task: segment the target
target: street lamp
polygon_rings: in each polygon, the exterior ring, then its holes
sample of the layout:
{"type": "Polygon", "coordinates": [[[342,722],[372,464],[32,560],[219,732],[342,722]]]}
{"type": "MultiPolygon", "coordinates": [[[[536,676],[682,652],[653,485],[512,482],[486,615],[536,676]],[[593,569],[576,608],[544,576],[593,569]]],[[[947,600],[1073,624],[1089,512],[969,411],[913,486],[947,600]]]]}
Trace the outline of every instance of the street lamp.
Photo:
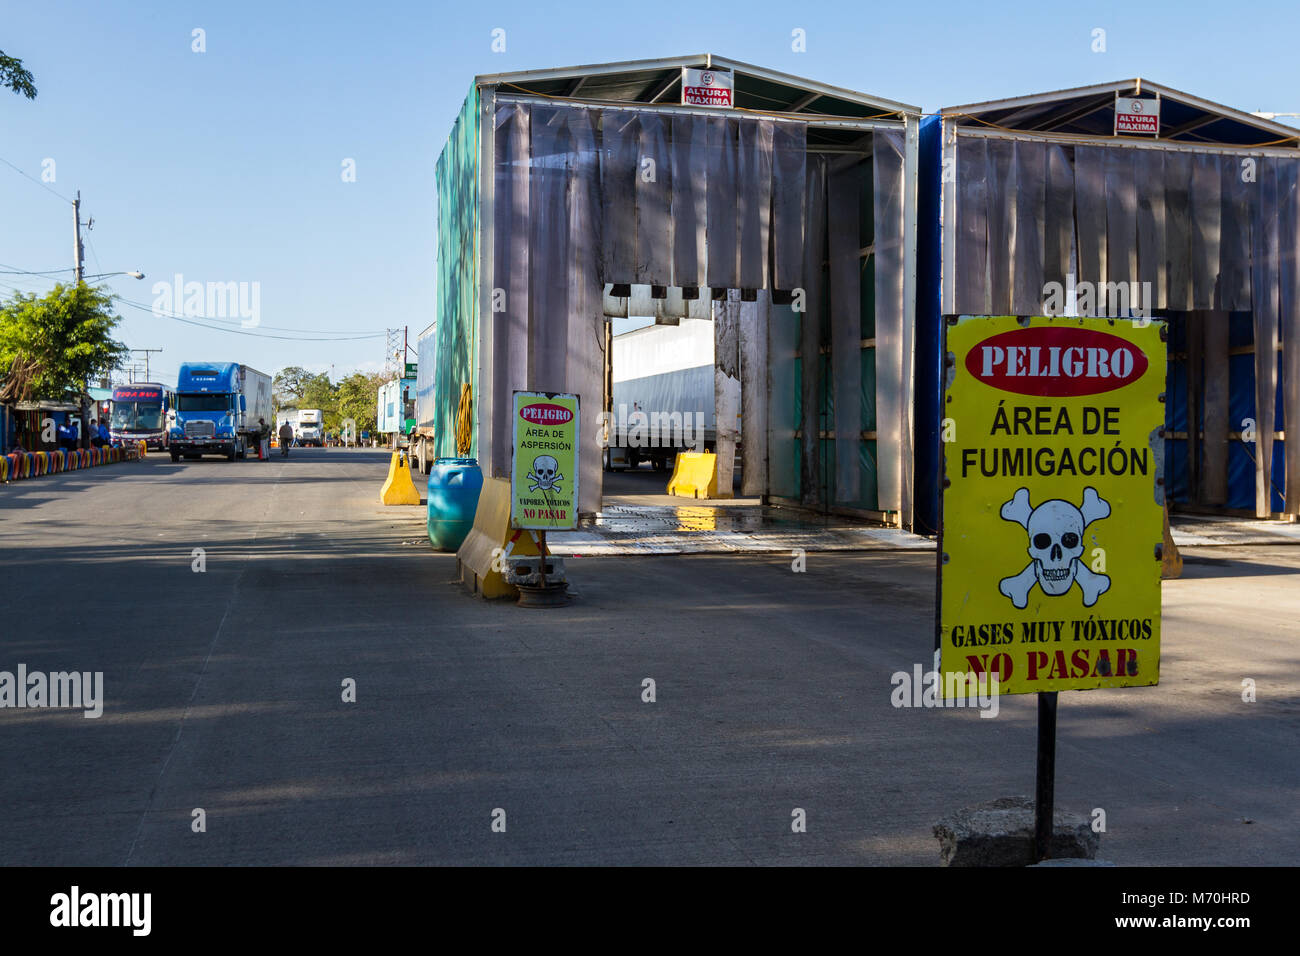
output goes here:
{"type": "Polygon", "coordinates": [[[138,280],[144,279],[146,275],[142,272],[137,270],[136,271],[116,272],[103,273],[83,277],[89,279],[95,279],[104,278],[121,275],[129,276],[138,280]]]}

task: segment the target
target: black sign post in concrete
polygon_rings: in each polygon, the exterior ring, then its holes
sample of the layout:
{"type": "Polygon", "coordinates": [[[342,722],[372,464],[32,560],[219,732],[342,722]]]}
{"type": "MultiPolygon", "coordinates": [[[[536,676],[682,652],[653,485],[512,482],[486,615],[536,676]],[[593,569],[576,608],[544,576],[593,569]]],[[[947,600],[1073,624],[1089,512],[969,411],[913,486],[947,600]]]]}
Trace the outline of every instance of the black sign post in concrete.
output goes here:
{"type": "Polygon", "coordinates": [[[1049,858],[1053,830],[1056,735],[1058,692],[1038,692],[1038,719],[1035,808],[1035,855],[1037,862],[1049,858]]]}

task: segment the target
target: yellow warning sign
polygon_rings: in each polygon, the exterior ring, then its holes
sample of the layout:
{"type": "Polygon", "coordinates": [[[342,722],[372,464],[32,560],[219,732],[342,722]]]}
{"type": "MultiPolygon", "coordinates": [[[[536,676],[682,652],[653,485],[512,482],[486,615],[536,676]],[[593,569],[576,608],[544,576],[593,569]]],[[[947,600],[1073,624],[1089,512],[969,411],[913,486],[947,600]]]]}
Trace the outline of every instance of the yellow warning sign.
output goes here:
{"type": "Polygon", "coordinates": [[[939,668],[947,688],[962,686],[947,675],[975,675],[1005,694],[1157,684],[1159,671],[1161,550],[1163,527],[1163,441],[1166,358],[1163,323],[1145,320],[1039,317],[960,317],[946,327],[947,378],[943,416],[944,469],[939,567],[939,668]]]}
{"type": "Polygon", "coordinates": [[[570,529],[576,527],[578,507],[578,448],[579,396],[572,394],[515,391],[513,395],[514,410],[511,497],[511,527],[519,529],[570,529]]]}

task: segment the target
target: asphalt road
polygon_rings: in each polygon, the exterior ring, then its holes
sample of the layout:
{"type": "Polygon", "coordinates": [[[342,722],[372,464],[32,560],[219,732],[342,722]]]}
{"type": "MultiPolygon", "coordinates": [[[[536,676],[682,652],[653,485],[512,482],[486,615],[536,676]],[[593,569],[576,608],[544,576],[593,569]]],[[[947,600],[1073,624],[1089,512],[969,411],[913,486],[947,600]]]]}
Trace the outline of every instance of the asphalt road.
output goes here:
{"type": "MultiPolygon", "coordinates": [[[[0,864],[936,864],[932,823],[954,807],[1033,790],[1035,701],[1005,698],[997,720],[971,711],[892,708],[890,674],[931,662],[934,558],[929,554],[810,554],[803,575],[785,557],[717,555],[570,559],[577,600],[562,610],[526,610],[467,597],[453,583],[455,558],[428,549],[421,508],[381,508],[377,499],[387,460],[380,451],[296,450],[287,462],[170,462],[166,457],[0,486],[0,669],[103,671],[106,700],[98,720],[70,711],[0,708],[0,864]],[[794,809],[806,811],[807,832],[791,832],[794,809]],[[656,703],[642,702],[643,679],[655,680],[656,703]],[[342,701],[344,680],[356,681],[356,702],[342,701]],[[504,810],[505,832],[493,832],[495,810],[504,810]],[[207,830],[193,830],[199,807],[207,830]]],[[[1101,856],[1122,864],[1296,864],[1300,859],[1300,548],[1189,550],[1186,577],[1166,585],[1162,684],[1154,688],[1062,694],[1058,753],[1058,807],[1107,811],[1101,856]],[[1241,701],[1241,680],[1256,680],[1257,702],[1241,701]]]]}

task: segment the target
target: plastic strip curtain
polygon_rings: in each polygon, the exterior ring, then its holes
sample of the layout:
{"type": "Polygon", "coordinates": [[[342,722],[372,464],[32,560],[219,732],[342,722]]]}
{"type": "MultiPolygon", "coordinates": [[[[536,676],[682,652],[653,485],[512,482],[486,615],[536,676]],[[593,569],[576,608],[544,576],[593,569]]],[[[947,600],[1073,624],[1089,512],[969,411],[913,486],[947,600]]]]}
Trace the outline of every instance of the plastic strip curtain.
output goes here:
{"type": "Polygon", "coordinates": [[[1222,207],[1221,202],[1222,185],[1218,155],[1195,153],[1192,157],[1191,208],[1191,262],[1192,308],[1200,310],[1216,309],[1219,273],[1221,264],[1220,252],[1222,207]]]}
{"type": "Polygon", "coordinates": [[[1078,273],[1076,280],[1079,284],[1086,282],[1096,285],[1104,281],[1108,273],[1107,248],[1107,201],[1105,191],[1105,149],[1095,147],[1075,146],[1075,211],[1078,239],[1077,253],[1078,273]]]}
{"type": "MultiPolygon", "coordinates": [[[[579,513],[599,512],[603,487],[603,465],[599,447],[595,441],[603,408],[604,380],[604,351],[603,284],[600,271],[600,257],[602,246],[601,182],[594,116],[586,109],[565,110],[572,151],[566,188],[570,241],[565,260],[568,265],[568,314],[566,362],[566,390],[580,395],[579,513]]],[[[667,261],[671,250],[664,234],[658,255],[667,261]]],[[[661,152],[659,170],[666,170],[670,164],[661,152]]]]}
{"type": "MultiPolygon", "coordinates": [[[[767,290],[759,290],[755,302],[740,302],[739,342],[741,390],[741,418],[742,496],[757,496],[767,493],[769,367],[768,348],[769,337],[770,295],[767,290]]],[[[792,389],[782,397],[788,405],[794,393],[792,389]]]]}
{"type": "Polygon", "coordinates": [[[1277,385],[1277,347],[1279,335],[1279,302],[1278,298],[1279,258],[1279,232],[1277,214],[1278,186],[1277,165],[1272,158],[1266,157],[1259,162],[1257,182],[1258,196],[1254,221],[1252,276],[1255,374],[1256,462],[1256,517],[1267,517],[1271,512],[1272,457],[1277,385]]]}
{"type": "Polygon", "coordinates": [[[1074,169],[1066,147],[1047,144],[1047,181],[1045,193],[1044,254],[1044,283],[1055,282],[1065,287],[1071,268],[1071,254],[1074,236],[1074,169]]]}
{"type": "Polygon", "coordinates": [[[823,273],[826,254],[826,186],[827,164],[825,156],[809,156],[806,168],[806,241],[804,251],[804,311],[798,314],[800,322],[801,430],[800,455],[800,499],[807,506],[819,506],[823,499],[820,462],[820,399],[821,367],[820,355],[823,302],[823,273]]]}
{"type": "Polygon", "coordinates": [[[708,189],[707,118],[701,116],[673,115],[672,120],[672,186],[673,274],[671,284],[680,287],[698,287],[706,284],[705,237],[708,189]]]}
{"type": "Polygon", "coordinates": [[[493,235],[494,239],[493,288],[504,292],[503,308],[493,307],[491,325],[491,361],[483,401],[491,403],[490,434],[485,442],[490,450],[490,476],[508,478],[510,469],[512,410],[510,398],[512,391],[527,387],[528,325],[530,294],[530,111],[520,103],[498,106],[496,116],[493,235]]]}
{"type": "Polygon", "coordinates": [[[566,120],[572,109],[548,106],[531,106],[531,184],[530,188],[531,274],[531,296],[529,311],[529,352],[528,389],[555,392],[567,391],[566,367],[569,315],[569,274],[572,267],[570,248],[573,228],[566,199],[573,159],[572,141],[566,120]]]}
{"type": "Polygon", "coordinates": [[[468,382],[479,392],[474,377],[478,363],[473,352],[477,342],[478,314],[478,193],[479,101],[476,87],[470,91],[435,167],[438,202],[437,289],[437,356],[434,422],[438,455],[455,455],[455,421],[462,383],[468,382]]]}
{"type": "Polygon", "coordinates": [[[1137,204],[1134,151],[1126,149],[1110,149],[1106,151],[1105,166],[1107,266],[1105,277],[1108,284],[1105,291],[1106,300],[1102,302],[1100,289],[1093,304],[1097,314],[1115,315],[1132,311],[1131,284],[1139,278],[1137,259],[1137,204]]]}
{"type": "Polygon", "coordinates": [[[992,314],[1006,314],[1011,309],[1011,284],[1016,242],[1015,234],[1017,195],[1015,156],[1015,143],[1004,140],[991,140],[988,144],[989,163],[988,234],[989,285],[992,314]]]}
{"type": "Polygon", "coordinates": [[[602,158],[601,169],[602,194],[602,237],[604,280],[610,283],[630,284],[636,281],[636,187],[640,134],[636,114],[630,111],[610,110],[601,113],[602,158]]]}
{"type": "Polygon", "coordinates": [[[902,134],[890,131],[877,131],[873,137],[874,242],[875,246],[875,348],[877,460],[877,496],[879,510],[908,512],[912,468],[911,435],[912,370],[910,329],[906,325],[903,295],[904,176],[903,164],[904,148],[902,134]]]}
{"type": "Polygon", "coordinates": [[[635,182],[636,212],[636,230],[635,283],[650,285],[671,285],[673,247],[671,237],[671,215],[673,166],[668,137],[670,120],[662,115],[651,113],[639,113],[634,127],[639,126],[639,152],[635,182]]]}
{"type": "Polygon", "coordinates": [[[707,122],[707,138],[708,176],[706,242],[709,253],[707,260],[708,285],[713,288],[738,288],[737,210],[738,120],[711,116],[707,122]]]}
{"type": "Polygon", "coordinates": [[[1240,160],[1230,156],[1222,156],[1220,160],[1221,189],[1222,203],[1219,298],[1215,308],[1226,311],[1247,311],[1251,309],[1252,296],[1251,288],[1252,202],[1257,187],[1255,183],[1248,180],[1240,160]]]}
{"type": "Polygon", "coordinates": [[[1165,155],[1157,150],[1135,150],[1134,163],[1137,209],[1136,213],[1138,268],[1138,279],[1143,290],[1143,304],[1147,309],[1165,309],[1167,285],[1166,210],[1165,199],[1165,155]]]}
{"type": "Polygon", "coordinates": [[[785,292],[801,286],[805,199],[806,125],[795,123],[776,122],[773,127],[771,246],[772,250],[771,287],[785,292]]]}
{"type": "Polygon", "coordinates": [[[861,349],[862,327],[860,277],[860,160],[854,157],[837,162],[830,170],[827,187],[829,290],[831,349],[830,361],[834,408],[835,456],[834,499],[838,503],[854,503],[860,496],[860,469],[858,459],[861,429],[861,349]]]}
{"type": "Polygon", "coordinates": [[[738,125],[738,142],[736,171],[737,267],[737,288],[753,290],[769,286],[769,247],[773,169],[773,123],[769,120],[741,120],[738,125]]]}
{"type": "Polygon", "coordinates": [[[1193,308],[1191,240],[1192,228],[1192,200],[1191,195],[1192,157],[1189,153],[1174,151],[1165,155],[1166,237],[1166,291],[1165,308],[1172,311],[1189,311],[1193,308]]]}
{"type": "Polygon", "coordinates": [[[1044,295],[1047,168],[1047,145],[1042,143],[1015,142],[1013,158],[1017,193],[1014,208],[1015,220],[1011,309],[1014,314],[1027,315],[1040,314],[1043,308],[1044,295]]]}
{"type": "Polygon", "coordinates": [[[1283,346],[1283,426],[1286,432],[1284,447],[1286,474],[1284,512],[1291,515],[1300,514],[1300,300],[1300,181],[1300,161],[1277,159],[1276,163],[1278,188],[1279,269],[1278,273],[1280,338],[1283,346]]]}
{"type": "Polygon", "coordinates": [[[989,237],[987,217],[988,183],[987,141],[977,138],[959,138],[957,142],[958,187],[956,221],[954,308],[959,314],[991,314],[987,283],[989,237]]]}
{"type": "Polygon", "coordinates": [[[1202,463],[1200,473],[1200,490],[1203,503],[1219,506],[1226,504],[1228,496],[1228,462],[1231,400],[1229,358],[1230,334],[1228,313],[1220,311],[1190,314],[1189,329],[1198,327],[1203,340],[1199,351],[1203,358],[1202,463]]]}

